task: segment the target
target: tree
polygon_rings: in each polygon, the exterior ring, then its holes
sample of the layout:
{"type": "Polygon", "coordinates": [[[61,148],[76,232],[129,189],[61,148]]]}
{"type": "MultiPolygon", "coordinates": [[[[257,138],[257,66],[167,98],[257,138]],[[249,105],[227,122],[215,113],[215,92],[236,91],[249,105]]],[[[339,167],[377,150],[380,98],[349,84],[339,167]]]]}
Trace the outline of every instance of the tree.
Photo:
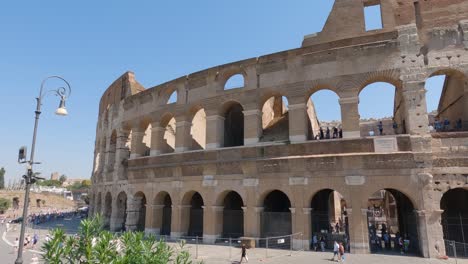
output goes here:
{"type": "Polygon", "coordinates": [[[67,179],[67,176],[63,174],[59,177],[59,181],[63,184],[67,179]]]}
{"type": "Polygon", "coordinates": [[[0,199],[0,214],[3,214],[9,207],[10,209],[11,203],[11,201],[9,199],[1,198],[0,199]]]}
{"type": "Polygon", "coordinates": [[[123,264],[140,263],[144,264],[148,263],[161,264],[171,263],[176,264],[191,264],[190,255],[184,248],[184,244],[181,244],[179,248],[172,247],[165,242],[156,240],[154,236],[145,237],[145,234],[141,232],[126,232],[121,235],[114,234],[103,230],[103,221],[100,215],[81,221],[78,233],[74,236],[67,236],[62,229],[57,229],[52,231],[51,239],[43,244],[42,248],[43,254],[42,256],[46,263],[54,264],[65,263],[108,263],[123,264]]]}
{"type": "Polygon", "coordinates": [[[0,170],[0,189],[4,189],[5,187],[4,174],[5,176],[5,169],[2,167],[0,170]]]}
{"type": "Polygon", "coordinates": [[[87,188],[91,187],[91,180],[83,180],[81,183],[82,188],[87,188]]]}
{"type": "Polygon", "coordinates": [[[62,183],[58,180],[40,180],[35,183],[39,186],[44,186],[53,187],[53,186],[57,187],[61,187],[62,185],[62,183]]]}

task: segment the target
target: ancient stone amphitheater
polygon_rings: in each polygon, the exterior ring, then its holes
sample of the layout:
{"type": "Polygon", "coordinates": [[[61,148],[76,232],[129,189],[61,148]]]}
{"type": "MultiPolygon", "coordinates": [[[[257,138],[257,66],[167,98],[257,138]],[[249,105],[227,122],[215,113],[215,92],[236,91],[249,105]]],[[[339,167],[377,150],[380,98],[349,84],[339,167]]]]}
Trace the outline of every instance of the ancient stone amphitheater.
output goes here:
{"type": "Polygon", "coordinates": [[[300,48],[285,51],[218,66],[198,72],[146,89],[138,83],[132,71],[125,73],[111,84],[100,101],[96,138],[91,212],[103,214],[107,226],[112,230],[142,230],[159,235],[203,237],[204,242],[211,243],[222,237],[256,238],[294,234],[288,241],[296,248],[306,246],[314,234],[349,241],[351,253],[372,253],[377,238],[388,232],[392,238],[405,237],[411,241],[409,251],[424,257],[435,257],[445,254],[445,240],[468,241],[468,226],[458,225],[458,219],[468,221],[468,132],[468,53],[468,0],[337,0],[321,33],[305,36],[300,48]],[[358,109],[360,91],[374,82],[386,82],[396,86],[393,121],[397,127],[383,136],[370,136],[361,132],[362,123],[358,109]],[[323,89],[331,90],[338,96],[341,109],[340,135],[333,139],[319,138],[321,122],[317,117],[310,96],[323,89]],[[452,125],[437,132],[431,131],[426,106],[425,80],[435,75],[446,75],[436,118],[450,121],[452,125]],[[381,7],[382,29],[366,31],[363,11],[367,6],[381,7]],[[240,78],[241,87],[228,87],[230,78],[240,78]],[[332,232],[330,224],[339,226],[332,232]]]}

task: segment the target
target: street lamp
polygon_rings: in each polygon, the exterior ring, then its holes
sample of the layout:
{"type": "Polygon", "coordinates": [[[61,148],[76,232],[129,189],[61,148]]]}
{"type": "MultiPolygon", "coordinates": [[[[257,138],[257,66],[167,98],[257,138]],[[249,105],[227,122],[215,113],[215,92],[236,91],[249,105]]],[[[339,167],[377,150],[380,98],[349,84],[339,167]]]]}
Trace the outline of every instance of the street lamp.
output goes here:
{"type": "Polygon", "coordinates": [[[18,255],[15,264],[22,264],[23,262],[22,255],[24,244],[25,223],[27,218],[27,213],[29,200],[30,186],[32,184],[38,179],[33,172],[33,165],[38,163],[34,161],[35,147],[38,123],[41,112],[41,107],[43,99],[49,92],[56,95],[60,97],[60,103],[58,109],[54,112],[58,115],[62,116],[66,116],[68,113],[65,107],[65,103],[66,99],[70,96],[71,92],[71,88],[68,82],[63,78],[59,76],[49,76],[42,81],[40,89],[39,95],[36,99],[37,104],[35,114],[35,120],[32,144],[31,149],[30,160],[28,161],[25,160],[26,155],[25,148],[20,148],[20,154],[19,161],[22,163],[27,163],[27,173],[23,177],[25,181],[26,185],[24,203],[23,216],[20,233],[18,255]],[[60,87],[54,90],[46,91],[43,90],[45,84],[48,79],[59,79],[67,85],[64,87],[60,87]]]}

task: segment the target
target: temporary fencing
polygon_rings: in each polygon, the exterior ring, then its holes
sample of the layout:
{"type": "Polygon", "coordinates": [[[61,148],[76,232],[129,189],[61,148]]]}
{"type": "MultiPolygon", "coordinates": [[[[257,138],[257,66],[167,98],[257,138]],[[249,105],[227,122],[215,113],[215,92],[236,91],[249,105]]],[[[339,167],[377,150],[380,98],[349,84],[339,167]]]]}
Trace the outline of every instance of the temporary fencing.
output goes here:
{"type": "Polygon", "coordinates": [[[452,240],[444,240],[445,244],[446,254],[448,256],[456,259],[461,258],[468,258],[468,244],[454,241],[452,240]]]}

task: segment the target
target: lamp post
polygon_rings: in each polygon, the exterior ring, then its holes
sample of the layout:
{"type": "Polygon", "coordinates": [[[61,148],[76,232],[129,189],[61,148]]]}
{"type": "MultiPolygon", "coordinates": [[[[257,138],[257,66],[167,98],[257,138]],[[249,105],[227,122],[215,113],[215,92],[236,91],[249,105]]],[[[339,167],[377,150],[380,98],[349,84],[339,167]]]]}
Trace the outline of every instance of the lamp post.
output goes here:
{"type": "Polygon", "coordinates": [[[23,212],[21,228],[20,233],[18,255],[15,264],[22,264],[23,262],[22,256],[24,244],[25,223],[27,220],[27,214],[29,201],[30,185],[36,181],[36,177],[33,172],[33,164],[39,164],[34,162],[35,147],[38,123],[41,112],[41,107],[43,99],[49,92],[56,95],[60,97],[60,103],[58,109],[54,112],[58,115],[62,116],[66,116],[68,113],[65,107],[65,103],[66,99],[70,96],[71,92],[71,88],[68,82],[63,78],[59,76],[49,76],[42,81],[40,89],[39,95],[36,99],[37,104],[35,114],[35,120],[33,136],[31,149],[30,160],[25,162],[29,165],[27,165],[27,173],[23,177],[25,181],[26,186],[23,212]],[[44,86],[47,80],[56,78],[61,80],[67,85],[64,87],[60,87],[56,89],[48,91],[44,91],[44,86]]]}

